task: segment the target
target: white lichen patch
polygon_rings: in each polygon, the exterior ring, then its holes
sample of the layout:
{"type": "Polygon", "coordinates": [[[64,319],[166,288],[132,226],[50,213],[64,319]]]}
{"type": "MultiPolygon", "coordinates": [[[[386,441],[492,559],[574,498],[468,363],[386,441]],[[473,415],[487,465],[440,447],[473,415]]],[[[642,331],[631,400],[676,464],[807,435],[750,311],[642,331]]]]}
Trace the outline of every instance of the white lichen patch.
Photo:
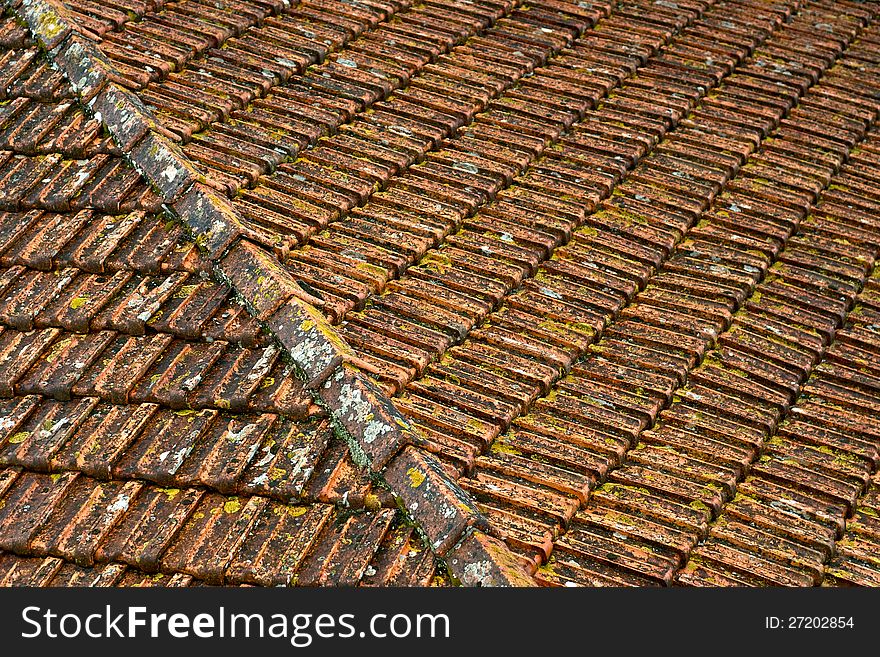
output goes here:
{"type": "Polygon", "coordinates": [[[259,448],[259,444],[255,443],[251,448],[248,453],[246,458],[246,462],[249,463],[253,460],[259,448]]]}
{"type": "Polygon", "coordinates": [[[83,170],[85,171],[80,171],[75,174],[76,184],[78,186],[85,182],[92,174],[92,172],[87,170],[83,170]]]}
{"type": "Polygon", "coordinates": [[[452,167],[452,168],[458,170],[469,173],[474,175],[479,174],[479,168],[475,165],[471,163],[463,161],[454,161],[452,167]]]}
{"type": "Polygon", "coordinates": [[[227,440],[233,444],[238,444],[256,428],[256,424],[250,423],[245,425],[237,431],[231,430],[231,429],[227,431],[226,436],[227,440]]]}
{"type": "Polygon", "coordinates": [[[336,353],[332,345],[328,342],[315,336],[303,336],[295,345],[289,348],[290,354],[298,366],[303,370],[307,372],[314,372],[324,369],[330,365],[336,355],[336,353]]]}
{"type": "Polygon", "coordinates": [[[223,234],[226,230],[228,226],[226,222],[221,219],[216,219],[211,225],[207,232],[208,238],[218,235],[223,234]]]}
{"type": "Polygon", "coordinates": [[[172,454],[169,462],[171,471],[175,473],[185,459],[192,451],[192,447],[186,447],[178,450],[172,454]]]}
{"type": "Polygon", "coordinates": [[[374,419],[373,405],[370,400],[364,398],[361,389],[347,382],[340,389],[337,411],[341,417],[346,418],[350,423],[354,422],[363,427],[362,439],[364,443],[371,444],[378,438],[392,431],[392,427],[385,423],[374,419]]]}
{"type": "Polygon", "coordinates": [[[175,164],[170,164],[162,171],[161,176],[165,178],[169,183],[173,183],[179,174],[179,171],[175,164]]]}
{"type": "Polygon", "coordinates": [[[310,451],[308,447],[302,447],[293,449],[287,451],[286,454],[292,467],[291,474],[291,479],[296,480],[302,479],[303,481],[307,480],[313,469],[310,465],[310,458],[309,460],[310,451]]]}
{"type": "Polygon", "coordinates": [[[70,418],[62,418],[54,423],[46,423],[38,433],[38,439],[46,439],[51,437],[57,433],[61,429],[71,423],[70,418]]]}
{"type": "Polygon", "coordinates": [[[392,427],[384,423],[376,421],[372,421],[367,424],[364,430],[363,438],[365,443],[369,444],[373,443],[376,439],[392,431],[392,427]]]}
{"type": "Polygon", "coordinates": [[[181,387],[183,390],[190,391],[194,390],[197,385],[201,382],[202,378],[201,373],[194,376],[186,379],[182,382],[181,387]]]}
{"type": "Polygon", "coordinates": [[[492,581],[493,564],[488,561],[477,561],[465,565],[463,569],[464,580],[466,584],[471,585],[479,584],[482,585],[490,585],[492,581]]]}
{"type": "Polygon", "coordinates": [[[245,377],[247,382],[252,382],[262,378],[268,373],[279,350],[273,345],[269,345],[264,349],[262,354],[252,368],[249,374],[245,377]]]}
{"type": "Polygon", "coordinates": [[[107,508],[107,511],[112,514],[128,511],[130,501],[130,497],[125,494],[118,496],[107,508]]]}
{"type": "Polygon", "coordinates": [[[270,463],[274,459],[275,455],[271,450],[271,447],[267,445],[263,449],[264,454],[261,456],[260,460],[254,463],[253,466],[259,468],[264,467],[270,463]]]}

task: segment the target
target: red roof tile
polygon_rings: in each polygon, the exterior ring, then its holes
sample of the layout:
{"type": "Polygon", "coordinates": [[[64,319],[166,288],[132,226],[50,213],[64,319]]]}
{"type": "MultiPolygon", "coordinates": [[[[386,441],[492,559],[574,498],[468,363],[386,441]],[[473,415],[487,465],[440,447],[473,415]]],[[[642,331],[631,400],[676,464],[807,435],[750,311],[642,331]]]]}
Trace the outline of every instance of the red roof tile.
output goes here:
{"type": "Polygon", "coordinates": [[[736,585],[877,584],[873,511],[878,455],[876,234],[878,40],[871,6],[848,2],[643,2],[578,4],[564,1],[397,2],[132,2],[119,5],[42,0],[17,10],[35,32],[0,19],[0,562],[0,580],[9,585],[435,585],[439,584],[736,585]],[[59,28],[49,35],[33,19],[45,10],[59,28]]]}

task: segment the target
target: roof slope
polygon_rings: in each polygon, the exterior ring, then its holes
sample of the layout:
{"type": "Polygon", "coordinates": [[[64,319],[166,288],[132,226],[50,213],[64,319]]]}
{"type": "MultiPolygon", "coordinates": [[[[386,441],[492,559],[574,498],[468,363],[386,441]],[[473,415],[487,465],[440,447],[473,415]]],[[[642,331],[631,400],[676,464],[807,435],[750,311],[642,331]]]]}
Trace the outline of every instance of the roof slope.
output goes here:
{"type": "Polygon", "coordinates": [[[876,513],[880,342],[878,269],[880,42],[874,3],[820,1],[450,2],[135,2],[131,4],[12,2],[35,33],[55,72],[20,27],[5,18],[1,32],[7,101],[0,107],[0,249],[1,403],[0,545],[6,582],[46,582],[164,583],[445,584],[437,564],[466,584],[625,585],[878,584],[876,513]]]}

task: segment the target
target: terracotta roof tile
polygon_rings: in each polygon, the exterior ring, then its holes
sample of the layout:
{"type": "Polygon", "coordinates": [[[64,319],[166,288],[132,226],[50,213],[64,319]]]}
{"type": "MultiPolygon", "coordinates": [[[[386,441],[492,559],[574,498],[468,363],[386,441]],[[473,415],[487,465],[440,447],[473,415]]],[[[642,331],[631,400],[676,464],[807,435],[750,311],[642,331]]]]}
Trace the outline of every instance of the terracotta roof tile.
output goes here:
{"type": "Polygon", "coordinates": [[[136,438],[155,415],[157,408],[153,405],[129,406],[114,406],[99,404],[83,424],[81,429],[53,457],[50,462],[50,468],[73,471],[78,470],[97,478],[106,479],[110,477],[112,465],[136,438]]]}
{"type": "Polygon", "coordinates": [[[401,525],[389,531],[371,563],[366,567],[360,586],[425,586],[430,583],[436,572],[436,564],[434,556],[419,538],[412,527],[401,525]]]}
{"type": "Polygon", "coordinates": [[[191,516],[204,494],[203,490],[194,489],[184,490],[155,488],[147,485],[129,505],[129,511],[107,534],[95,554],[99,560],[121,561],[153,573],[159,565],[159,558],[180,531],[187,518],[191,516]]]}
{"type": "Polygon", "coordinates": [[[96,546],[113,524],[128,510],[130,502],[141,491],[142,482],[109,482],[96,485],[81,477],[66,492],[63,502],[58,504],[41,529],[32,539],[30,548],[36,552],[52,554],[81,565],[93,565],[96,546]]]}
{"type": "MultiPolygon", "coordinates": [[[[811,361],[812,364],[816,363],[814,362],[816,361],[811,361]]],[[[701,396],[702,398],[702,394],[701,392],[701,396]]],[[[863,272],[862,275],[864,275],[863,272]]],[[[820,346],[821,348],[821,343],[820,346]]],[[[812,366],[811,364],[810,367],[812,366]]],[[[784,401],[783,399],[782,401],[784,401]]],[[[771,424],[770,426],[772,426],[771,424]]]]}
{"type": "Polygon", "coordinates": [[[387,530],[393,518],[393,512],[387,510],[373,514],[354,514],[347,518],[337,515],[333,522],[326,525],[322,534],[317,536],[316,544],[308,559],[303,564],[296,581],[298,585],[323,585],[350,586],[359,582],[378,547],[377,541],[387,530]]]}
{"type": "Polygon", "coordinates": [[[3,528],[2,549],[27,554],[31,542],[51,513],[55,504],[65,496],[71,485],[78,477],[77,473],[69,473],[54,477],[47,475],[28,472],[21,475],[6,493],[3,499],[6,503],[0,513],[0,524],[3,528]]]}
{"type": "Polygon", "coordinates": [[[290,506],[273,502],[263,508],[256,521],[253,530],[229,565],[229,576],[236,581],[259,584],[267,586],[289,585],[299,570],[305,556],[317,544],[325,529],[336,521],[332,507],[323,505],[311,507],[301,506],[290,506]]]}
{"type": "Polygon", "coordinates": [[[3,586],[12,587],[37,586],[47,586],[64,564],[63,560],[55,557],[41,558],[20,557],[10,553],[2,553],[0,560],[3,575],[1,580],[3,586]]]}
{"type": "Polygon", "coordinates": [[[55,341],[41,359],[24,374],[16,383],[16,393],[41,395],[63,401],[71,400],[72,388],[79,380],[85,368],[89,367],[116,336],[113,332],[100,332],[91,334],[74,334],[66,335],[55,341]]]}
{"type": "Polygon", "coordinates": [[[128,569],[118,583],[117,586],[122,587],[182,587],[197,586],[198,582],[193,580],[192,576],[179,573],[167,577],[162,573],[157,573],[153,575],[148,575],[140,571],[132,569],[128,569]]]}
{"type": "Polygon", "coordinates": [[[375,506],[379,504],[368,479],[349,453],[348,445],[344,441],[331,440],[314,466],[312,474],[307,470],[301,473],[296,471],[296,463],[292,464],[292,474],[307,478],[307,484],[300,494],[303,498],[338,504],[346,507],[361,508],[365,506],[375,506]]]}
{"type": "Polygon", "coordinates": [[[160,563],[162,569],[186,573],[210,582],[221,582],[227,565],[267,504],[266,498],[227,498],[213,494],[206,494],[193,509],[189,518],[165,552],[160,563]]]}
{"type": "Polygon", "coordinates": [[[277,418],[271,415],[245,417],[221,418],[211,424],[209,431],[196,444],[176,474],[176,479],[183,483],[198,481],[209,487],[229,494],[237,489],[236,485],[244,469],[260,445],[266,438],[277,418]]]}
{"type": "Polygon", "coordinates": [[[115,463],[112,470],[114,476],[124,478],[139,478],[165,485],[171,485],[176,481],[175,476],[185,460],[194,449],[201,436],[208,431],[208,427],[217,416],[216,411],[206,410],[202,411],[161,411],[143,431],[139,438],[115,463]]]}
{"type": "Polygon", "coordinates": [[[301,427],[288,421],[278,421],[273,427],[272,433],[264,439],[242,473],[238,485],[243,492],[278,496],[283,499],[294,500],[300,499],[303,495],[304,488],[318,467],[320,460],[332,438],[330,429],[325,421],[301,427]]]}
{"type": "Polygon", "coordinates": [[[92,567],[84,567],[71,563],[64,563],[55,575],[47,584],[51,587],[104,587],[117,586],[126,572],[126,566],[119,564],[109,564],[92,567]]]}
{"type": "Polygon", "coordinates": [[[97,314],[121,291],[123,287],[132,277],[131,272],[119,271],[112,275],[90,274],[81,273],[74,280],[67,294],[60,295],[34,319],[37,327],[58,327],[70,331],[82,333],[88,332],[97,314]]]}
{"type": "Polygon", "coordinates": [[[85,420],[98,401],[94,398],[81,398],[72,403],[58,402],[53,400],[45,401],[30,413],[28,418],[17,427],[15,434],[8,436],[0,449],[0,462],[7,465],[20,465],[31,470],[44,471],[48,468],[50,460],[85,420]]]}
{"type": "Polygon", "coordinates": [[[848,511],[867,519],[876,462],[875,291],[869,278],[876,253],[876,52],[870,7],[843,2],[632,3],[581,7],[553,0],[467,3],[345,2],[126,3],[124,11],[75,0],[66,9],[49,0],[71,28],[38,41],[60,43],[54,72],[26,34],[5,19],[0,27],[6,103],[0,113],[0,304],[0,455],[0,536],[4,581],[70,585],[443,584],[432,550],[442,555],[453,580],[468,584],[810,584],[874,582],[870,521],[846,533],[848,511]],[[415,523],[415,533],[392,508],[395,496],[415,523]],[[123,127],[114,98],[138,116],[123,127]],[[154,216],[164,200],[173,224],[154,216]],[[22,503],[40,509],[20,522],[22,503]]]}

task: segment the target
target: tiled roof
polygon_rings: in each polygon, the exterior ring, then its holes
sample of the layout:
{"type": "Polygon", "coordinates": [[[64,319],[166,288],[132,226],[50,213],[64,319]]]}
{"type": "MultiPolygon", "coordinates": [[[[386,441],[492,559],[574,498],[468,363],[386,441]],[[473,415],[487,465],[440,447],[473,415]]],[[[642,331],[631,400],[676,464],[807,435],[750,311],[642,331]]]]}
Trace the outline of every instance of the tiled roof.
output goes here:
{"type": "Polygon", "coordinates": [[[880,459],[880,193],[880,30],[877,3],[823,0],[637,0],[625,2],[333,0],[113,1],[8,0],[0,33],[0,581],[8,585],[196,585],[201,583],[332,585],[878,585],[877,466],[880,459]]]}

